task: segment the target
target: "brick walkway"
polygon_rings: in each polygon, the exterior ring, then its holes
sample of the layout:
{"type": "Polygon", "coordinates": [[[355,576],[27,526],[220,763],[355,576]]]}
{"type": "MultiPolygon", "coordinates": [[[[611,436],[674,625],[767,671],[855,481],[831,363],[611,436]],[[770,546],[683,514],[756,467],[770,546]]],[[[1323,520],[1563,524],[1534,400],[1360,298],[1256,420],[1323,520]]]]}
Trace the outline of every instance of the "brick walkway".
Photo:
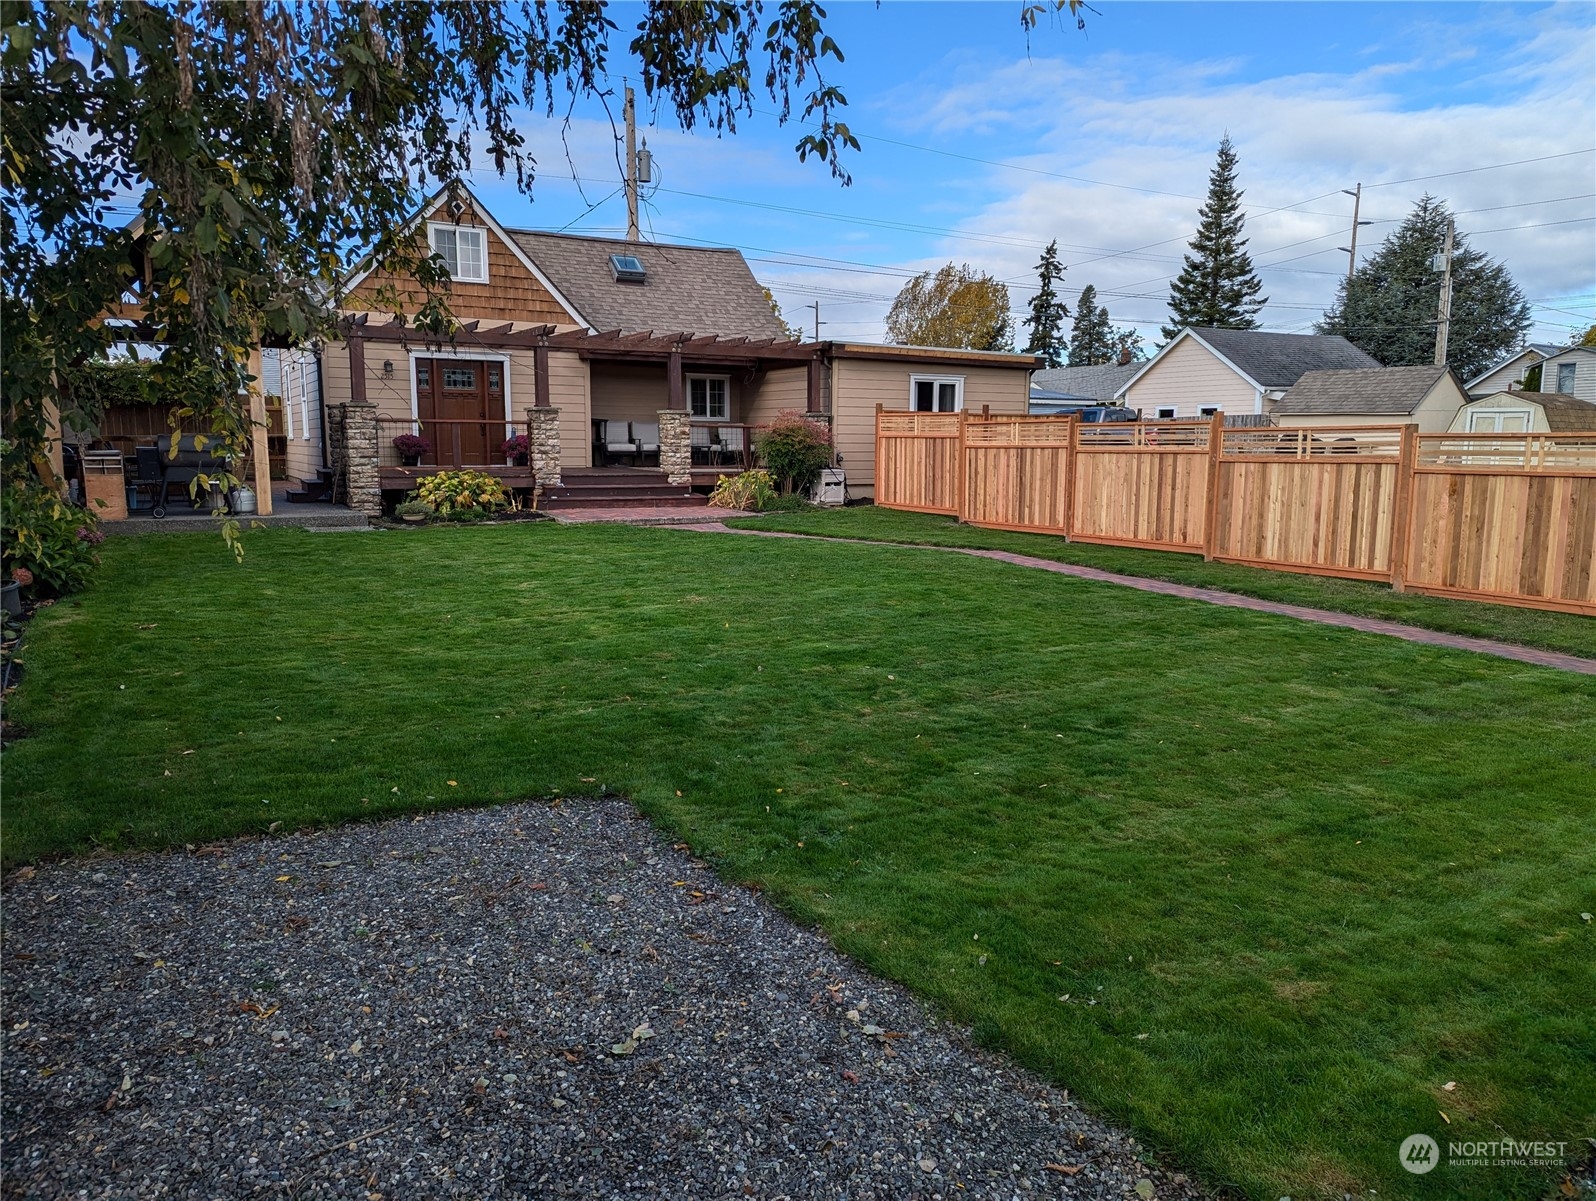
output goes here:
{"type": "Polygon", "coordinates": [[[1098,582],[1110,583],[1152,593],[1293,618],[1370,633],[1386,635],[1421,644],[1486,654],[1539,666],[1596,676],[1596,660],[1492,640],[1428,630],[1392,621],[1258,599],[1237,594],[1154,579],[1124,575],[1088,567],[995,550],[893,543],[859,539],[835,539],[775,531],[734,529],[719,521],[703,521],[672,527],[689,531],[842,542],[906,549],[932,550],[988,559],[1098,582]]]}

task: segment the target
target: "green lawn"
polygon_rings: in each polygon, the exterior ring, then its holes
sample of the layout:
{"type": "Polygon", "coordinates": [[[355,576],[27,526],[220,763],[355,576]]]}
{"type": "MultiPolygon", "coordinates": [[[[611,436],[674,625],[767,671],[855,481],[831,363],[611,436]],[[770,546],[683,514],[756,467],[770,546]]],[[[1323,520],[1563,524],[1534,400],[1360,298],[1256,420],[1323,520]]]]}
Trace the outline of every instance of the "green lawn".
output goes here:
{"type": "Polygon", "coordinates": [[[892,976],[1209,1180],[1270,1200],[1377,1189],[1382,1197],[1536,1197],[1551,1172],[1443,1168],[1418,1178],[1397,1167],[1402,1137],[1581,1140],[1596,1133],[1596,929],[1580,915],[1596,909],[1596,679],[953,556],[834,543],[537,524],[357,534],[254,532],[242,567],[204,534],[109,540],[97,583],[33,621],[13,716],[29,733],[5,752],[4,846],[11,863],[64,852],[178,844],[249,832],[533,796],[621,792],[735,879],[751,881],[875,969],[892,976]]]}
{"type": "Polygon", "coordinates": [[[1061,537],[985,529],[961,524],[953,518],[860,506],[852,508],[776,514],[729,523],[733,525],[841,538],[862,538],[900,543],[998,549],[1126,574],[1224,590],[1258,598],[1398,621],[1444,632],[1476,636],[1596,658],[1596,619],[1564,613],[1403,593],[1373,583],[1259,569],[1224,563],[1205,563],[1201,556],[1063,541],[1061,537]]]}

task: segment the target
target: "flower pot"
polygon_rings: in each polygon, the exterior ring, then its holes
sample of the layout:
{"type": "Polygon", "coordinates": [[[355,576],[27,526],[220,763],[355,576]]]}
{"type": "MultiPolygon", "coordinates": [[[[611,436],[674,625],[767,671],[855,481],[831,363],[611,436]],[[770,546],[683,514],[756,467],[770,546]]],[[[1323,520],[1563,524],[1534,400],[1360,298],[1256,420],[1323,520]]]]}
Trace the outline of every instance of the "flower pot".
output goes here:
{"type": "Polygon", "coordinates": [[[419,467],[421,464],[421,457],[418,453],[413,455],[401,455],[401,464],[405,467],[419,467]]]}
{"type": "Polygon", "coordinates": [[[0,588],[0,609],[13,616],[20,616],[22,612],[22,605],[20,595],[20,585],[14,580],[8,580],[0,588]]]}
{"type": "Polygon", "coordinates": [[[401,521],[408,524],[419,524],[424,523],[427,519],[426,514],[405,514],[400,517],[401,521]]]}
{"type": "Polygon", "coordinates": [[[523,453],[515,455],[511,457],[510,465],[520,467],[526,467],[529,463],[529,456],[523,453]]]}

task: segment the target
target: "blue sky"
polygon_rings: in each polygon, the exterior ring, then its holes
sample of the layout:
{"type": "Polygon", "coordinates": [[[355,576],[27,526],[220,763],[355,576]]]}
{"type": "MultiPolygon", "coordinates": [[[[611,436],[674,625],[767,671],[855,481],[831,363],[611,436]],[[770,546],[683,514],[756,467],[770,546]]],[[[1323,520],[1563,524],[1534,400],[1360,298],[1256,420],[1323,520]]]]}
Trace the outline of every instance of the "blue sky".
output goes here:
{"type": "MultiPolygon", "coordinates": [[[[680,132],[667,113],[643,113],[660,175],[645,210],[645,237],[739,246],[790,316],[810,326],[818,299],[824,336],[878,338],[892,296],[911,273],[955,259],[992,272],[1010,284],[1014,309],[1024,309],[1040,248],[1057,237],[1067,264],[1066,296],[1093,282],[1119,324],[1136,324],[1152,342],[1166,314],[1164,300],[1194,221],[1218,139],[1228,130],[1240,153],[1252,248],[1265,280],[1267,329],[1306,330],[1328,302],[1345,264],[1351,201],[1339,189],[1365,183],[1361,249],[1373,247],[1426,189],[1450,201],[1472,243],[1505,262],[1536,307],[1536,338],[1561,340],[1596,317],[1596,5],[1516,4],[1100,3],[1082,33],[1066,22],[1023,34],[1018,0],[989,3],[833,4],[827,26],[848,57],[827,74],[851,99],[847,118],[863,141],[847,189],[791,153],[796,131],[777,124],[766,100],[734,136],[680,132]]],[[[603,107],[579,104],[570,128],[530,113],[522,125],[542,164],[531,201],[482,171],[472,182],[506,225],[618,234],[624,226],[616,155],[603,107]]],[[[619,4],[612,14],[625,30],[636,10],[619,4]]]]}

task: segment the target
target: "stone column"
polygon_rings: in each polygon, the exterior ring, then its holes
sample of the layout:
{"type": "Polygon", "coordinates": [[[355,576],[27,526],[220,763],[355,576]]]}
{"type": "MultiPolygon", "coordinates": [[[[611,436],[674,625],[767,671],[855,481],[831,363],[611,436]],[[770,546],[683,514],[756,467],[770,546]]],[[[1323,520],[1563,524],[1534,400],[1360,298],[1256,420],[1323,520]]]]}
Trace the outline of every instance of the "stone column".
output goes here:
{"type": "Polygon", "coordinates": [[[339,423],[343,454],[337,468],[344,477],[345,503],[352,509],[373,517],[380,515],[382,499],[379,475],[379,442],[376,405],[370,403],[350,401],[339,407],[342,411],[339,423]]]}
{"type": "Polygon", "coordinates": [[[659,426],[660,466],[671,484],[686,486],[691,486],[691,452],[690,413],[681,409],[658,410],[659,426]]]}
{"type": "Polygon", "coordinates": [[[537,486],[544,489],[561,486],[561,446],[559,424],[560,408],[549,406],[526,409],[530,454],[529,458],[537,486]]]}

